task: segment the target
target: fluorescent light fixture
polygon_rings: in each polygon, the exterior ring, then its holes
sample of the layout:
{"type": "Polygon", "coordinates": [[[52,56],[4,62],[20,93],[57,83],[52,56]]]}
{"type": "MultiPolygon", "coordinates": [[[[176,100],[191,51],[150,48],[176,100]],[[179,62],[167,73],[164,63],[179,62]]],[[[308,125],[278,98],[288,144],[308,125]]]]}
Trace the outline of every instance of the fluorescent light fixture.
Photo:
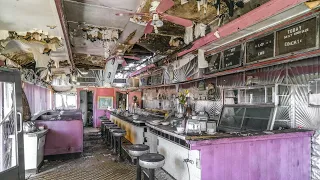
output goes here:
{"type": "Polygon", "coordinates": [[[130,68],[129,67],[125,67],[124,70],[129,70],[130,68]]]}
{"type": "Polygon", "coordinates": [[[127,66],[132,67],[134,67],[134,65],[135,64],[131,63],[127,66]]]}

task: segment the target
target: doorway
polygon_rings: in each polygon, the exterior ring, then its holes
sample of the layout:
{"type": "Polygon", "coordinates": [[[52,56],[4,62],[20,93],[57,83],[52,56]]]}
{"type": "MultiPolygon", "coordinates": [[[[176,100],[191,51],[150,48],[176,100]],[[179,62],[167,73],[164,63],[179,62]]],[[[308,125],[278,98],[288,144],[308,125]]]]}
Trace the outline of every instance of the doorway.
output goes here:
{"type": "Polygon", "coordinates": [[[80,92],[80,108],[82,112],[83,126],[88,127],[93,127],[93,93],[92,91],[82,90],[80,92]]]}
{"type": "Polygon", "coordinates": [[[123,111],[128,110],[128,96],[126,92],[116,92],[116,107],[118,110],[118,108],[123,110],[125,110],[123,111]]]}

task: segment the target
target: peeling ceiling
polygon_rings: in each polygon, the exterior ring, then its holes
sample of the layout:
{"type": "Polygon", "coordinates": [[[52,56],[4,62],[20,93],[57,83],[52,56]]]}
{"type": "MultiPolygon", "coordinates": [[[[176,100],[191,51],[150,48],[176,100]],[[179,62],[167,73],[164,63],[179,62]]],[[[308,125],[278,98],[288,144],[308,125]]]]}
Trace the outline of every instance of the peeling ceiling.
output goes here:
{"type": "MultiPolygon", "coordinates": [[[[63,57],[59,60],[69,60],[69,56],[65,47],[66,43],[55,4],[54,1],[25,0],[13,1],[9,1],[1,0],[0,10],[1,14],[0,19],[0,30],[2,31],[2,35],[6,31],[12,31],[18,33],[19,35],[23,34],[24,37],[20,36],[20,38],[23,38],[28,41],[36,39],[38,38],[31,38],[35,36],[35,32],[42,32],[46,37],[42,39],[44,44],[51,43],[46,40],[50,39],[54,39],[51,37],[56,37],[59,39],[60,47],[63,47],[63,50],[59,49],[59,54],[64,53],[64,55],[58,57],[63,57]],[[12,12],[16,13],[13,16],[12,12]]],[[[13,39],[17,39],[16,37],[13,39]]]]}

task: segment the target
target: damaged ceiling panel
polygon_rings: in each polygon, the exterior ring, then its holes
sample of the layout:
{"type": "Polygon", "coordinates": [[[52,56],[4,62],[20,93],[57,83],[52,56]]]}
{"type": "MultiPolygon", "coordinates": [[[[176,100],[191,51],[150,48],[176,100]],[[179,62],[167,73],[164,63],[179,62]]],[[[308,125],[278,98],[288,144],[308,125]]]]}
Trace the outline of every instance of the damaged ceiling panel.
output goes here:
{"type": "Polygon", "coordinates": [[[0,55],[7,58],[3,61],[16,63],[16,68],[24,68],[24,70],[32,72],[38,76],[43,82],[50,83],[51,79],[49,76],[52,76],[55,68],[59,68],[61,64],[70,73],[73,68],[72,61],[68,52],[66,41],[55,1],[24,0],[22,1],[2,1],[0,7],[0,55]]]}
{"type": "Polygon", "coordinates": [[[98,1],[86,0],[64,0],[63,3],[67,21],[70,40],[71,40],[72,50],[75,55],[74,60],[77,67],[98,68],[104,68],[105,65],[108,59],[114,57],[114,55],[126,56],[125,52],[133,48],[133,46],[140,38],[144,33],[145,26],[136,24],[129,21],[130,17],[124,16],[117,16],[116,13],[128,13],[135,12],[143,1],[141,0],[120,0],[116,1],[112,0],[102,0],[98,1]]]}
{"type": "Polygon", "coordinates": [[[90,69],[103,69],[105,67],[106,61],[104,57],[102,56],[98,56],[83,54],[74,54],[74,61],[77,68],[90,69]]]}
{"type": "Polygon", "coordinates": [[[100,56],[107,56],[106,53],[110,53],[111,50],[115,49],[115,46],[117,41],[119,37],[119,32],[121,32],[117,29],[113,29],[102,27],[97,27],[85,25],[73,24],[73,26],[69,26],[70,42],[71,40],[72,49],[74,53],[78,53],[95,55],[100,56]]]}
{"type": "Polygon", "coordinates": [[[121,17],[116,16],[116,12],[117,13],[121,12],[125,10],[104,6],[82,3],[70,0],[64,0],[64,9],[67,19],[68,22],[84,23],[87,24],[97,26],[113,28],[124,29],[125,26],[129,20],[129,18],[125,16],[121,17]]]}

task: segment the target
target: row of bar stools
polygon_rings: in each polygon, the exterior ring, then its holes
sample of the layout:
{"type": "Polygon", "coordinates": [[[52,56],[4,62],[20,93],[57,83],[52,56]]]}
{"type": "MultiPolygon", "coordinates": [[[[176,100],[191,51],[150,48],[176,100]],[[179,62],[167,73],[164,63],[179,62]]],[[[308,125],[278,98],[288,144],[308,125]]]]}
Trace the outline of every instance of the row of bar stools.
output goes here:
{"type": "Polygon", "coordinates": [[[129,146],[128,150],[129,154],[130,155],[136,158],[137,158],[137,169],[136,174],[137,172],[136,179],[137,180],[141,180],[141,166],[139,164],[139,157],[144,154],[149,153],[149,148],[150,150],[149,146],[142,144],[137,144],[129,146]]]}
{"type": "MultiPolygon", "coordinates": [[[[101,122],[101,133],[102,137],[105,142],[109,147],[110,150],[114,149],[113,150],[113,155],[118,155],[118,160],[119,162],[123,160],[122,158],[121,151],[122,137],[124,137],[127,131],[123,130],[115,124],[109,120],[104,120],[102,121],[101,122]]],[[[100,118],[101,120],[101,117],[100,118]]]]}
{"type": "Polygon", "coordinates": [[[101,136],[103,139],[105,134],[103,133],[105,132],[104,125],[105,123],[109,123],[112,121],[108,120],[101,120],[101,125],[100,129],[101,133],[101,136]]]}
{"type": "Polygon", "coordinates": [[[120,128],[115,124],[114,124],[111,122],[112,123],[104,124],[104,128],[105,130],[104,132],[105,136],[104,134],[105,139],[104,137],[105,142],[107,145],[108,146],[109,146],[111,142],[111,146],[112,145],[111,140],[112,142],[112,134],[110,133],[110,129],[113,128],[120,128]]]}

